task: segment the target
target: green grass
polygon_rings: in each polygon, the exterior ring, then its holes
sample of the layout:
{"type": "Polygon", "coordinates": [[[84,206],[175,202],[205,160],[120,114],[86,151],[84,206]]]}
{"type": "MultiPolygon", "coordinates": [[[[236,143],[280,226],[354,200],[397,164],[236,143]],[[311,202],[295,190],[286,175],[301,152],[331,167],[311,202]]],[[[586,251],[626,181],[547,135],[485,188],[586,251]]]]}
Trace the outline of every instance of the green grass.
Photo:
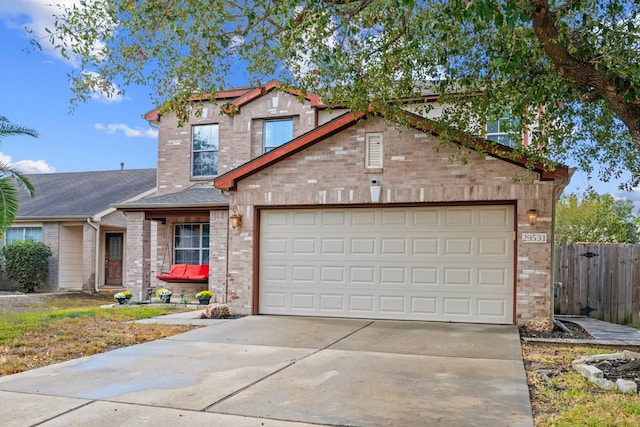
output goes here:
{"type": "Polygon", "coordinates": [[[9,339],[14,339],[31,332],[54,329],[72,323],[75,319],[90,318],[96,321],[102,321],[125,322],[148,318],[181,311],[168,307],[155,307],[134,306],[123,308],[97,308],[93,307],[75,308],[28,313],[23,313],[4,315],[0,319],[0,345],[4,345],[9,339]]]}

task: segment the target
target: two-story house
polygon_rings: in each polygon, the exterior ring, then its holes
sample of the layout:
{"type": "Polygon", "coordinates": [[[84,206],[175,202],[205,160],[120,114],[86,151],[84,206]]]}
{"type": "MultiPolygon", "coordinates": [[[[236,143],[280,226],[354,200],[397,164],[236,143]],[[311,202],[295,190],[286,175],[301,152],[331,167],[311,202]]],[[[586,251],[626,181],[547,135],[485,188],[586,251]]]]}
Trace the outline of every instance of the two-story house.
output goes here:
{"type": "Polygon", "coordinates": [[[554,203],[569,179],[569,169],[559,166],[553,171],[525,167],[526,159],[508,157],[509,148],[486,145],[489,155],[482,156],[457,144],[442,148],[432,121],[407,112],[401,119],[380,114],[327,110],[318,98],[280,90],[276,81],[262,87],[221,93],[216,101],[225,108],[204,103],[183,127],[175,117],[152,111],[144,117],[159,127],[158,156],[158,189],[155,197],[117,206],[127,213],[125,284],[139,297],[145,297],[148,288],[163,285],[177,289],[193,284],[156,282],[155,275],[168,271],[170,264],[209,264],[209,282],[195,285],[213,290],[217,302],[228,303],[233,310],[250,314],[261,314],[427,320],[511,324],[552,313],[552,255],[554,203]],[[469,162],[453,162],[449,159],[462,149],[469,162]]]}

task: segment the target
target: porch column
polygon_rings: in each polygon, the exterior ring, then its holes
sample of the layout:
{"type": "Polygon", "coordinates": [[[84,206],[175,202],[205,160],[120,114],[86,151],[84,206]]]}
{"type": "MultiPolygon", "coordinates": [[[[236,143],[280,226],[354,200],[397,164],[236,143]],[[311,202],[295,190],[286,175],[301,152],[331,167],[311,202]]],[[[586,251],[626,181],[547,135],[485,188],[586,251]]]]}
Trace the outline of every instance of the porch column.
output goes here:
{"type": "Polygon", "coordinates": [[[226,210],[214,210],[210,212],[210,251],[209,262],[210,266],[209,281],[209,288],[214,294],[214,301],[220,303],[227,303],[227,245],[229,225],[228,222],[228,211],[226,210]]]}
{"type": "Polygon", "coordinates": [[[146,220],[144,212],[127,212],[127,221],[125,271],[124,285],[127,290],[131,291],[136,299],[143,300],[148,299],[147,289],[150,285],[150,221],[146,220]]]}

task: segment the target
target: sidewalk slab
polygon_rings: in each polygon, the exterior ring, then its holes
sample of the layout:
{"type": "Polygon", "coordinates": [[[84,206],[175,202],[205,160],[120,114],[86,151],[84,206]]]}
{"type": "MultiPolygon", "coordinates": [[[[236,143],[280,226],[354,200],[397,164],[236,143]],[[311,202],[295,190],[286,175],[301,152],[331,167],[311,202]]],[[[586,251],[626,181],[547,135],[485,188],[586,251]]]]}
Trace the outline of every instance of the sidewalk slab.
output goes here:
{"type": "Polygon", "coordinates": [[[18,427],[31,426],[72,411],[90,403],[91,401],[86,399],[82,399],[52,396],[35,396],[29,393],[19,393],[4,391],[0,391],[0,400],[2,403],[0,406],[0,424],[5,427],[18,427]]]}
{"type": "Polygon", "coordinates": [[[150,426],[154,427],[163,426],[180,427],[213,426],[254,427],[318,427],[318,424],[312,424],[289,422],[281,420],[273,420],[203,412],[151,407],[111,402],[98,401],[82,407],[68,415],[51,419],[51,420],[40,425],[47,427],[67,427],[71,426],[94,427],[127,427],[150,426]]]}
{"type": "Polygon", "coordinates": [[[43,395],[95,400],[108,400],[183,409],[200,410],[225,397],[289,365],[296,360],[309,354],[314,350],[257,346],[244,346],[216,343],[175,341],[164,339],[117,350],[0,378],[0,390],[43,395]]]}
{"type": "Polygon", "coordinates": [[[171,339],[183,341],[202,341],[212,343],[223,343],[243,345],[256,345],[316,349],[323,349],[375,322],[369,320],[332,318],[324,318],[276,316],[249,316],[212,327],[198,329],[175,336],[171,339]]]}
{"type": "Polygon", "coordinates": [[[308,357],[247,390],[211,407],[209,411],[334,425],[373,426],[433,426],[533,426],[529,395],[522,361],[516,361],[424,356],[332,350],[327,350],[308,357]]]}
{"type": "Polygon", "coordinates": [[[331,349],[422,355],[460,357],[488,359],[522,360],[522,353],[517,326],[476,324],[392,321],[383,321],[377,320],[372,325],[332,346],[331,349]]]}

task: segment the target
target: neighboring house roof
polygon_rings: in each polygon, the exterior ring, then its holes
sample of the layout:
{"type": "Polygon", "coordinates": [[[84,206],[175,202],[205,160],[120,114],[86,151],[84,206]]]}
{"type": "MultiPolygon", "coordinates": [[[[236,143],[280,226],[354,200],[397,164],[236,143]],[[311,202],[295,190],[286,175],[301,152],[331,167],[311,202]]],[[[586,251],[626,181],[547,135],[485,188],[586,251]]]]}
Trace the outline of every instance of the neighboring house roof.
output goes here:
{"type": "MultiPolygon", "coordinates": [[[[275,80],[272,80],[266,84],[256,87],[222,91],[214,95],[213,99],[219,101],[230,100],[222,107],[222,111],[228,114],[239,114],[241,107],[270,92],[277,89],[295,96],[303,96],[306,100],[310,101],[312,107],[325,107],[321,100],[317,95],[309,93],[303,95],[302,92],[292,89],[275,80]]],[[[160,118],[160,112],[157,108],[143,115],[144,119],[151,122],[159,122],[160,118]]],[[[211,94],[206,94],[202,96],[189,98],[189,101],[206,101],[211,99],[211,94]]]]}
{"type": "Polygon", "coordinates": [[[208,208],[214,206],[228,206],[228,199],[223,196],[220,190],[214,188],[209,184],[197,184],[179,192],[141,199],[125,203],[115,204],[113,206],[119,209],[127,211],[158,209],[185,208],[189,209],[196,208],[208,208]]]}
{"type": "Polygon", "coordinates": [[[24,191],[20,189],[20,203],[16,220],[72,219],[87,218],[111,208],[110,204],[123,202],[155,189],[156,183],[156,169],[127,169],[121,170],[40,174],[27,174],[35,188],[35,197],[29,197],[24,191]]]}
{"type": "MultiPolygon", "coordinates": [[[[366,116],[373,114],[385,116],[384,113],[373,113],[369,111],[358,113],[348,112],[294,139],[289,142],[242,165],[214,179],[214,186],[219,189],[235,189],[237,182],[265,168],[337,133],[357,123],[366,116]]],[[[494,144],[484,139],[460,134],[455,141],[461,145],[472,147],[477,146],[482,148],[489,155],[523,167],[527,166],[527,158],[523,157],[510,158],[513,150],[507,147],[494,144]]],[[[436,127],[436,122],[405,111],[397,114],[393,117],[386,118],[405,124],[417,130],[437,136],[441,133],[436,127]]],[[[569,170],[566,166],[558,165],[554,171],[548,171],[540,164],[534,164],[533,169],[541,174],[541,179],[546,180],[558,178],[564,178],[569,176],[569,170]]]]}

